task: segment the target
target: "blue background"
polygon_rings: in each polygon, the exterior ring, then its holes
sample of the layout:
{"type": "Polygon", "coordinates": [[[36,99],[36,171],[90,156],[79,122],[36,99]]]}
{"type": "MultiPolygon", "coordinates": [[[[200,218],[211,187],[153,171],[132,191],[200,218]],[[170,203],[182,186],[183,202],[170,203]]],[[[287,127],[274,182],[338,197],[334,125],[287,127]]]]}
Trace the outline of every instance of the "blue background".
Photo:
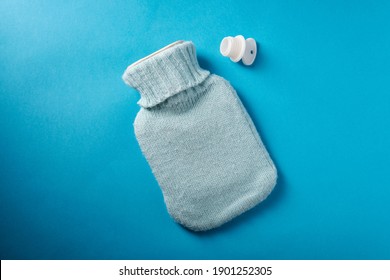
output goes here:
{"type": "Polygon", "coordinates": [[[0,4],[0,244],[0,258],[8,259],[390,259],[390,242],[390,5],[390,1],[203,1],[32,1],[2,0],[0,4]],[[178,39],[192,40],[196,45],[201,66],[228,79],[237,90],[254,121],[279,171],[279,179],[275,190],[265,202],[219,229],[204,233],[193,233],[175,224],[166,211],[161,192],[137,144],[133,131],[132,123],[138,110],[138,93],[124,84],[120,78],[128,64],[178,39]],[[218,53],[222,37],[239,34],[255,38],[260,45],[260,54],[252,67],[235,64],[218,53]]]}

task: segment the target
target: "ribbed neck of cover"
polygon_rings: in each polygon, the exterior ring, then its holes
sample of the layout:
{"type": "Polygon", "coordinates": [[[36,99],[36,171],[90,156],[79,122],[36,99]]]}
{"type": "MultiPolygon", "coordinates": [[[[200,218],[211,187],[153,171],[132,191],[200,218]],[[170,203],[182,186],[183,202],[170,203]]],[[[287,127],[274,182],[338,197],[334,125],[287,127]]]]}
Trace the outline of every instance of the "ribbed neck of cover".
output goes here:
{"type": "Polygon", "coordinates": [[[210,72],[200,68],[196,56],[195,46],[192,42],[186,41],[177,41],[154,53],[132,64],[127,68],[122,77],[125,83],[139,91],[141,95],[138,104],[145,108],[150,108],[164,101],[168,98],[180,92],[197,85],[204,81],[208,76],[210,72]]]}

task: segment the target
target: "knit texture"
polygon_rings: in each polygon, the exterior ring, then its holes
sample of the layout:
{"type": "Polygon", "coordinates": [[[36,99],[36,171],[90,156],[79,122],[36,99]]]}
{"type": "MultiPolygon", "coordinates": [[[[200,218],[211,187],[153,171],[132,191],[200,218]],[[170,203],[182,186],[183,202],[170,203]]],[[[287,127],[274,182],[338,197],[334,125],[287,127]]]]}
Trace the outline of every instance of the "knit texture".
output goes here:
{"type": "Polygon", "coordinates": [[[247,113],[235,91],[227,81],[200,68],[196,58],[195,48],[192,42],[179,41],[166,48],[128,67],[123,76],[125,82],[139,91],[142,97],[138,103],[141,108],[135,119],[134,126],[136,136],[142,151],[148,162],[161,188],[168,211],[177,222],[194,231],[208,230],[219,226],[257,205],[269,195],[275,186],[277,175],[275,167],[266,150],[252,121],[247,113]]]}

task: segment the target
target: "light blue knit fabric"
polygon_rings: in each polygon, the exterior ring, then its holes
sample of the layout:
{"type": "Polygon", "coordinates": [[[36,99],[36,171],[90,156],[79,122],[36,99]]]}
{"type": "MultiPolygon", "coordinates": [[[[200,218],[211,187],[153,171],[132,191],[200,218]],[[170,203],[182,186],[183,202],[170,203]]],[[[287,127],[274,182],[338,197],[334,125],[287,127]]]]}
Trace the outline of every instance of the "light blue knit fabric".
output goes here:
{"type": "Polygon", "coordinates": [[[192,230],[197,231],[209,230],[223,224],[258,204],[268,196],[275,186],[277,175],[275,167],[264,146],[255,127],[233,88],[226,80],[199,67],[193,42],[179,41],[129,66],[122,77],[126,83],[140,92],[141,97],[138,103],[141,108],[135,119],[134,126],[136,136],[142,151],[148,162],[162,190],[165,202],[170,215],[179,223],[192,230]]]}

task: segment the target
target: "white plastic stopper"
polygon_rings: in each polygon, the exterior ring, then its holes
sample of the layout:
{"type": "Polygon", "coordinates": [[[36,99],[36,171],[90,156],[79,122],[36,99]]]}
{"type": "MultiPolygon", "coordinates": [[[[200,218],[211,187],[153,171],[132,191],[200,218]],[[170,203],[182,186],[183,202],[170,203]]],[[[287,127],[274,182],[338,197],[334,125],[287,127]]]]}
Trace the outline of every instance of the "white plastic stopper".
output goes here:
{"type": "Polygon", "coordinates": [[[238,62],[238,61],[242,60],[243,64],[250,66],[254,61],[256,57],[257,51],[256,41],[252,38],[245,39],[242,35],[237,35],[239,36],[233,37],[229,36],[224,38],[221,42],[220,47],[220,51],[223,56],[228,57],[234,62],[238,62]]]}

